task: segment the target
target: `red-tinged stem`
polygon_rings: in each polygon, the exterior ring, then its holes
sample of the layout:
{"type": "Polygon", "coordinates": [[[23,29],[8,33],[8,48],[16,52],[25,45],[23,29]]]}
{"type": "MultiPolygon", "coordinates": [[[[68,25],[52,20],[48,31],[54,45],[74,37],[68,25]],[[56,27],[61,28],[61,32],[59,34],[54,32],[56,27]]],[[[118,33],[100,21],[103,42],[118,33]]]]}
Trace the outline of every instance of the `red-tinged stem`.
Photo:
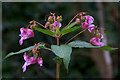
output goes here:
{"type": "Polygon", "coordinates": [[[30,23],[27,27],[27,29],[28,29],[31,24],[30,23]]]}
{"type": "Polygon", "coordinates": [[[81,12],[79,13],[75,16],[73,18],[64,29],[65,30],[70,23],[78,16],[80,15],[87,14],[85,12],[81,12]]]}
{"type": "Polygon", "coordinates": [[[65,43],[66,44],[76,37],[77,36],[87,30],[87,28],[85,29],[74,36],[65,43]]]}
{"type": "MultiPolygon", "coordinates": [[[[59,76],[60,68],[59,66],[61,65],[57,62],[59,61],[57,59],[56,66],[56,80],[59,80],[59,76]]],[[[57,37],[57,44],[59,47],[59,37],[57,37]]]]}
{"type": "Polygon", "coordinates": [[[41,43],[49,46],[51,45],[43,42],[39,42],[41,45],[41,43]]]}
{"type": "Polygon", "coordinates": [[[38,22],[35,22],[47,30],[50,30],[38,22]]]}

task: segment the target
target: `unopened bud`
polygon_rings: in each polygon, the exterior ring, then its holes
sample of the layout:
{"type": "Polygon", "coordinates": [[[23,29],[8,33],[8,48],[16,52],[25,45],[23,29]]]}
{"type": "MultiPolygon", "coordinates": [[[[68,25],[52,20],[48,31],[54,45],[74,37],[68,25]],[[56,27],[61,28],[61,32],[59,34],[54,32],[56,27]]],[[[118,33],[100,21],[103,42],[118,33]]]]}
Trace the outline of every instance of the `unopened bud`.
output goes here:
{"type": "Polygon", "coordinates": [[[75,24],[76,24],[80,23],[80,19],[78,18],[76,18],[75,24]]]}
{"type": "Polygon", "coordinates": [[[50,15],[48,18],[48,21],[52,21],[53,19],[52,15],[51,17],[50,15]]]}
{"type": "Polygon", "coordinates": [[[80,19],[82,22],[85,22],[85,16],[81,16],[80,19]]]}
{"type": "Polygon", "coordinates": [[[48,27],[50,24],[50,22],[46,22],[45,27],[48,27]]]}
{"type": "Polygon", "coordinates": [[[55,26],[53,24],[50,24],[49,28],[51,29],[55,26]]]}
{"type": "Polygon", "coordinates": [[[61,22],[62,20],[62,16],[57,16],[57,22],[61,22]]]}
{"type": "Polygon", "coordinates": [[[83,15],[87,13],[83,12],[82,12],[83,15]]]}

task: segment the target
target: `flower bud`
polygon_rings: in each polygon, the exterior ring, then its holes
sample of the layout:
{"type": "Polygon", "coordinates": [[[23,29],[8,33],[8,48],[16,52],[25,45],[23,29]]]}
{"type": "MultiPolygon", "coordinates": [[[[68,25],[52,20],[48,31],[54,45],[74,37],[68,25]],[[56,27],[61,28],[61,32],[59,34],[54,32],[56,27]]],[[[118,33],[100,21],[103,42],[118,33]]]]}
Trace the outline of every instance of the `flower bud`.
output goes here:
{"type": "Polygon", "coordinates": [[[46,22],[45,27],[48,27],[50,24],[50,22],[46,22]]]}
{"type": "Polygon", "coordinates": [[[76,18],[75,24],[76,24],[80,23],[80,19],[78,18],[76,18]]]}
{"type": "Polygon", "coordinates": [[[57,22],[61,22],[62,20],[62,16],[57,16],[57,22]]]}
{"type": "Polygon", "coordinates": [[[85,16],[81,16],[80,19],[82,22],[85,22],[85,16]]]}
{"type": "Polygon", "coordinates": [[[95,35],[101,39],[103,38],[103,35],[100,33],[98,33],[95,35]]]}
{"type": "Polygon", "coordinates": [[[49,28],[50,30],[55,26],[53,24],[50,24],[49,28]]]}
{"type": "Polygon", "coordinates": [[[52,21],[53,19],[52,15],[51,17],[50,15],[48,18],[48,21],[52,21]]]}

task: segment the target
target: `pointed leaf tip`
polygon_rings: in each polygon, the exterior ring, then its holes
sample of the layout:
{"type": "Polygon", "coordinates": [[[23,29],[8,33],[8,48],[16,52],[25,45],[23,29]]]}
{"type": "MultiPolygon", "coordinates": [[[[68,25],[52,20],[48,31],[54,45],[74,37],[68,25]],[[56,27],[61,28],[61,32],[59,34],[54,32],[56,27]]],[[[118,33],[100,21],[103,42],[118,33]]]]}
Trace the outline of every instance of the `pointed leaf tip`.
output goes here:
{"type": "Polygon", "coordinates": [[[68,45],[62,45],[58,46],[56,45],[52,45],[51,48],[52,50],[55,54],[56,55],[60,57],[61,58],[63,58],[64,64],[66,69],[68,70],[69,60],[70,62],[70,56],[72,52],[72,48],[68,45]]]}
{"type": "Polygon", "coordinates": [[[108,51],[115,50],[119,48],[113,48],[109,46],[101,46],[103,47],[99,47],[102,49],[108,51]]]}
{"type": "MultiPolygon", "coordinates": [[[[22,49],[19,51],[18,52],[12,52],[8,54],[4,59],[5,59],[13,55],[15,55],[15,54],[20,54],[20,53],[26,52],[26,51],[31,50],[32,48],[34,48],[34,46],[30,46],[31,47],[25,48],[25,49],[22,49]]],[[[45,48],[45,45],[43,44],[38,45],[37,47],[42,47],[45,48]]],[[[35,48],[37,48],[35,47],[35,48]]]]}

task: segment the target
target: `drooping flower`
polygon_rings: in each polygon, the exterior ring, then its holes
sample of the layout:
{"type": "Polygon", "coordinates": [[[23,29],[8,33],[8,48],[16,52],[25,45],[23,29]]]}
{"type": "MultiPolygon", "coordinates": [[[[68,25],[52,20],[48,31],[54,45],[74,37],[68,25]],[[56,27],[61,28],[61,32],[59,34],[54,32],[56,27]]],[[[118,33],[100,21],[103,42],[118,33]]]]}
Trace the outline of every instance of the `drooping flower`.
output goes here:
{"type": "Polygon", "coordinates": [[[34,37],[34,32],[30,29],[20,28],[20,30],[21,34],[18,36],[21,36],[21,40],[20,38],[19,42],[21,46],[23,42],[23,40],[33,37],[34,37]]]}
{"type": "Polygon", "coordinates": [[[35,58],[37,57],[29,57],[25,54],[27,53],[24,53],[24,60],[26,61],[23,66],[22,69],[23,67],[23,72],[27,71],[26,70],[26,67],[32,64],[34,64],[38,62],[38,65],[39,63],[41,67],[43,63],[43,62],[41,57],[35,58]]]}
{"type": "Polygon", "coordinates": [[[93,30],[95,25],[93,24],[92,24],[94,20],[92,16],[86,15],[85,18],[85,22],[82,22],[81,27],[84,29],[88,28],[88,31],[91,32],[92,28],[93,30]]]}
{"type": "Polygon", "coordinates": [[[93,23],[94,19],[92,16],[88,15],[86,15],[85,18],[85,22],[87,22],[89,24],[93,23]]]}
{"type": "Polygon", "coordinates": [[[89,24],[87,22],[83,22],[81,25],[82,28],[85,29],[89,27],[89,24]]]}
{"type": "Polygon", "coordinates": [[[56,20],[53,24],[55,29],[57,29],[58,25],[59,27],[60,28],[62,24],[57,22],[56,20]]]}
{"type": "Polygon", "coordinates": [[[91,34],[92,28],[93,30],[95,25],[93,24],[92,24],[88,26],[88,30],[91,34]]]}
{"type": "Polygon", "coordinates": [[[91,43],[96,46],[104,46],[104,43],[99,41],[102,40],[98,38],[100,37],[93,37],[92,39],[91,37],[90,43],[91,43]]]}
{"type": "Polygon", "coordinates": [[[38,63],[41,67],[43,65],[43,61],[41,57],[38,57],[38,63]]]}

